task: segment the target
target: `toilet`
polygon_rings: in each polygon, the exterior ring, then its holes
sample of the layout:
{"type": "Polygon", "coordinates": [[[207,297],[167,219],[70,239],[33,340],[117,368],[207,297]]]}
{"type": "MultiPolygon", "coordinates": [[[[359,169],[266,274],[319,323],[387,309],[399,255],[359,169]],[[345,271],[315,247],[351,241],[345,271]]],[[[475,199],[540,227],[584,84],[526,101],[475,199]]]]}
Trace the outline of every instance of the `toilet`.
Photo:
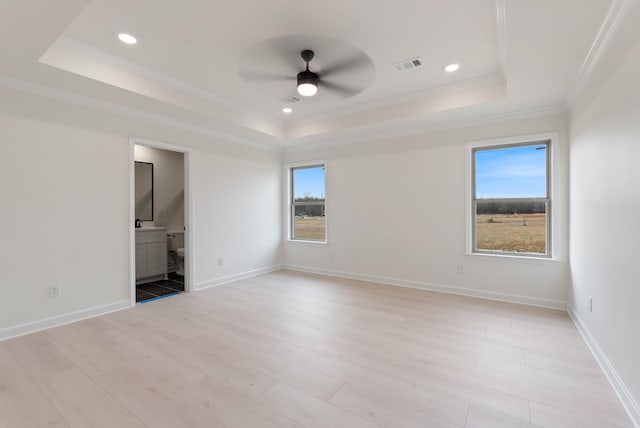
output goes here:
{"type": "Polygon", "coordinates": [[[184,276],[184,257],[185,253],[184,246],[184,231],[175,231],[167,233],[167,249],[171,252],[175,252],[176,257],[178,266],[177,274],[183,276],[184,276]]]}

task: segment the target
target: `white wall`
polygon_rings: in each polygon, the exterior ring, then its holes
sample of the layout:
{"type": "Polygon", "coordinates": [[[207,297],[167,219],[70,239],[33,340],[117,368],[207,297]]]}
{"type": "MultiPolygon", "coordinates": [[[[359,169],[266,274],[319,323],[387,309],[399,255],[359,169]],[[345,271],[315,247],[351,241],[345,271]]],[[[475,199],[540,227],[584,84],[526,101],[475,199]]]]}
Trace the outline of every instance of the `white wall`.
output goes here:
{"type": "Polygon", "coordinates": [[[172,230],[182,230],[185,224],[184,219],[184,153],[154,148],[141,145],[135,145],[134,160],[153,164],[153,179],[154,183],[153,194],[153,205],[154,225],[160,227],[166,227],[172,230]]]}
{"type": "Polygon", "coordinates": [[[640,34],[637,30],[637,17],[618,32],[619,37],[609,49],[612,57],[603,58],[602,66],[607,68],[606,78],[591,87],[586,88],[577,103],[571,121],[571,261],[572,287],[571,306],[574,314],[587,330],[596,345],[627,389],[626,398],[624,388],[617,385],[628,407],[637,406],[632,412],[640,425],[640,339],[640,309],[640,282],[638,272],[638,262],[640,254],[640,192],[640,88],[637,83],[640,72],[640,34]],[[588,299],[593,296],[593,312],[589,312],[588,299]]]}
{"type": "Polygon", "coordinates": [[[424,135],[314,150],[289,152],[285,156],[285,163],[310,160],[327,160],[327,202],[328,244],[319,244],[290,241],[284,243],[284,259],[286,264],[304,270],[324,272],[416,286],[523,301],[542,305],[563,306],[567,296],[568,271],[567,176],[567,137],[565,114],[489,125],[434,132],[424,135]],[[558,177],[560,191],[554,202],[558,217],[558,261],[505,258],[465,254],[465,146],[468,142],[486,139],[539,133],[557,130],[561,135],[558,151],[561,169],[558,177]],[[457,273],[457,264],[464,265],[464,273],[457,273]]]}
{"type": "Polygon", "coordinates": [[[195,264],[196,268],[194,280],[195,289],[217,284],[220,280],[244,272],[281,264],[281,194],[280,190],[281,158],[279,153],[264,154],[256,159],[230,157],[198,150],[192,155],[193,179],[195,264]],[[221,256],[225,261],[221,267],[217,262],[221,256]]]}
{"type": "Polygon", "coordinates": [[[78,124],[68,115],[61,121],[55,119],[59,112],[74,110],[74,106],[46,99],[14,93],[11,102],[0,102],[0,224],[4,227],[0,248],[1,280],[3,295],[0,301],[0,339],[110,309],[127,306],[129,297],[129,135],[168,136],[161,142],[189,147],[192,170],[194,249],[194,282],[198,288],[233,278],[278,266],[281,260],[281,153],[215,140],[145,122],[135,123],[116,115],[80,108],[78,124]],[[51,299],[47,297],[48,285],[63,285],[62,297],[51,299]],[[225,266],[218,266],[218,257],[225,257],[225,266]],[[21,117],[32,112],[33,118],[21,117]]]}
{"type": "Polygon", "coordinates": [[[3,296],[0,300],[0,328],[12,326],[128,299],[129,240],[128,199],[128,143],[126,137],[8,116],[0,115],[0,194],[2,198],[0,220],[3,229],[0,257],[3,296]],[[46,288],[51,285],[62,285],[62,297],[49,300],[46,288]]]}

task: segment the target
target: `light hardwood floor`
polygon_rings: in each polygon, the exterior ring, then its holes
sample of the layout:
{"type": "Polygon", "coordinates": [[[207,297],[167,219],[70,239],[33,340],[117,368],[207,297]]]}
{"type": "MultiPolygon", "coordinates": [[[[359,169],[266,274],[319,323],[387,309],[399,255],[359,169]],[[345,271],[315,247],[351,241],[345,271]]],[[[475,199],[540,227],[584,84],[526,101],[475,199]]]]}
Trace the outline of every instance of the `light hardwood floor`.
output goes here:
{"type": "Polygon", "coordinates": [[[195,293],[168,298],[112,314],[5,341],[0,343],[0,427],[72,426],[77,427],[394,427],[491,427],[633,427],[618,400],[566,313],[558,311],[395,287],[281,271],[195,293]]]}

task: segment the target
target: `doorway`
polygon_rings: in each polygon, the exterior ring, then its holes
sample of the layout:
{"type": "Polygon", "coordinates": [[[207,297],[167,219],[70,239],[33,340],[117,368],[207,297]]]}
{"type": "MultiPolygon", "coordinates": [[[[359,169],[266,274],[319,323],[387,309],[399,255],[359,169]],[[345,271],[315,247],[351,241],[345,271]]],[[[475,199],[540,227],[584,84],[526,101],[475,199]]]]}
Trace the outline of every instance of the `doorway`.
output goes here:
{"type": "Polygon", "coordinates": [[[191,266],[192,255],[190,227],[190,185],[189,152],[187,148],[136,138],[130,138],[130,276],[131,288],[130,301],[132,306],[138,303],[145,303],[184,292],[188,292],[192,289],[191,266]]]}

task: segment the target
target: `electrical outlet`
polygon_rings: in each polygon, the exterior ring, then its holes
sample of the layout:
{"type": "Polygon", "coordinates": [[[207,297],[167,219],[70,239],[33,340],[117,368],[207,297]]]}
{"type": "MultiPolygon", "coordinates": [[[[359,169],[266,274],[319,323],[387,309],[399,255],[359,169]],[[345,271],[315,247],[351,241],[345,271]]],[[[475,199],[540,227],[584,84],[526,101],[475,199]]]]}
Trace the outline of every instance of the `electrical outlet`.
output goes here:
{"type": "Polygon", "coordinates": [[[592,312],[593,312],[593,299],[590,295],[589,300],[589,311],[592,312]]]}
{"type": "Polygon", "coordinates": [[[56,298],[61,296],[62,290],[61,286],[57,285],[53,285],[55,286],[49,286],[48,289],[48,297],[51,298],[56,298]]]}
{"type": "Polygon", "coordinates": [[[457,273],[464,273],[464,265],[462,264],[458,264],[457,266],[456,264],[456,269],[457,273]]]}
{"type": "Polygon", "coordinates": [[[218,261],[218,265],[221,266],[225,265],[224,264],[224,259],[223,257],[219,257],[218,261]]]}

